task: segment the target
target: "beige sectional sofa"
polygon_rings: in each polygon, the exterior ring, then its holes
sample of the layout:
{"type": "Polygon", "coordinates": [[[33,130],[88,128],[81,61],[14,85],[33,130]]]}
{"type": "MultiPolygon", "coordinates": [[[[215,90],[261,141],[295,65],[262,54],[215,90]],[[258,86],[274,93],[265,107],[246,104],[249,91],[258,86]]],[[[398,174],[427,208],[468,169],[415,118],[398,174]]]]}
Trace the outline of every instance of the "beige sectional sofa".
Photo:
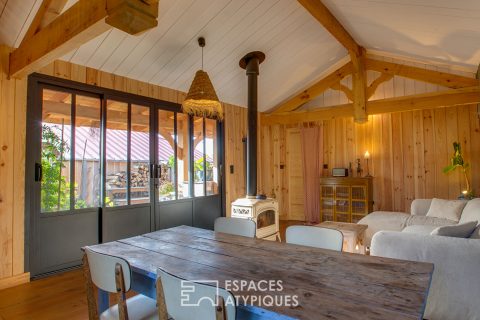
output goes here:
{"type": "Polygon", "coordinates": [[[442,218],[427,216],[432,200],[416,200],[412,203],[411,214],[396,212],[375,212],[362,219],[359,223],[368,225],[366,240],[370,245],[371,255],[415,261],[430,262],[434,264],[434,272],[427,302],[425,313],[425,319],[480,319],[480,244],[479,227],[476,228],[471,238],[464,238],[433,235],[429,234],[439,226],[463,224],[469,221],[475,221],[480,222],[480,198],[466,202],[458,221],[442,218]]]}

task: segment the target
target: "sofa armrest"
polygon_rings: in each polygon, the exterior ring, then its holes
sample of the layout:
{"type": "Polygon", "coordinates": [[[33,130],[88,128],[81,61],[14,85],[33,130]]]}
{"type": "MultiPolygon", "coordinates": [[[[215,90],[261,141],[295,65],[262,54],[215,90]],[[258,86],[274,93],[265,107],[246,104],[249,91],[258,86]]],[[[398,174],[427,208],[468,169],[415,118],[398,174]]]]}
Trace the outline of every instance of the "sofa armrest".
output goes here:
{"type": "Polygon", "coordinates": [[[430,319],[475,319],[480,313],[480,305],[477,300],[480,295],[480,277],[478,276],[480,268],[480,240],[416,234],[387,231],[380,231],[373,236],[371,248],[371,255],[414,261],[429,262],[434,263],[434,272],[427,302],[425,318],[430,319]]]}
{"type": "Polygon", "coordinates": [[[428,212],[430,208],[432,200],[433,199],[416,199],[412,201],[411,206],[411,215],[418,215],[425,216],[428,212]]]}

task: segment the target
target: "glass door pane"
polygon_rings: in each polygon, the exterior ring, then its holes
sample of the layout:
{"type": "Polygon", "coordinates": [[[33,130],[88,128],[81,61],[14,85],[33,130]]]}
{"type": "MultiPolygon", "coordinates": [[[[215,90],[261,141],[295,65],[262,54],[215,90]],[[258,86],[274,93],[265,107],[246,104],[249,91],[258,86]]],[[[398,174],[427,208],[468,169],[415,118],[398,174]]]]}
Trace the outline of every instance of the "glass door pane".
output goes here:
{"type": "Polygon", "coordinates": [[[100,207],[100,183],[101,179],[100,152],[100,148],[101,134],[100,129],[101,103],[99,98],[76,95],[75,100],[75,169],[74,173],[75,179],[75,190],[74,194],[75,200],[75,209],[100,207]]]}
{"type": "Polygon", "coordinates": [[[162,110],[158,110],[158,136],[157,140],[158,146],[158,156],[157,154],[158,163],[156,175],[157,179],[158,201],[167,201],[176,199],[175,166],[175,116],[174,112],[162,110]]]}
{"type": "Polygon", "coordinates": [[[148,107],[137,105],[131,105],[131,149],[130,153],[131,159],[131,166],[130,179],[131,191],[130,189],[131,199],[130,204],[149,203],[150,201],[150,122],[150,108],[148,107]]]}
{"type": "Polygon", "coordinates": [[[193,132],[194,168],[194,196],[196,197],[205,195],[205,165],[206,167],[205,148],[206,148],[204,134],[204,117],[193,117],[193,132]]]}
{"type": "Polygon", "coordinates": [[[70,165],[71,153],[71,142],[72,126],[71,128],[72,94],[63,92],[45,89],[43,90],[42,111],[41,164],[42,171],[41,188],[41,212],[53,212],[69,210],[71,206],[70,195],[71,171],[70,165]]]}
{"type": "Polygon", "coordinates": [[[205,119],[205,141],[206,149],[205,147],[206,155],[206,187],[207,195],[211,195],[218,194],[219,190],[218,189],[218,152],[217,129],[217,124],[216,120],[209,119],[205,119]]]}
{"type": "Polygon", "coordinates": [[[106,192],[105,205],[110,207],[127,205],[127,175],[128,153],[127,143],[128,135],[128,105],[127,103],[110,100],[107,101],[106,120],[106,179],[105,188],[106,192]]]}

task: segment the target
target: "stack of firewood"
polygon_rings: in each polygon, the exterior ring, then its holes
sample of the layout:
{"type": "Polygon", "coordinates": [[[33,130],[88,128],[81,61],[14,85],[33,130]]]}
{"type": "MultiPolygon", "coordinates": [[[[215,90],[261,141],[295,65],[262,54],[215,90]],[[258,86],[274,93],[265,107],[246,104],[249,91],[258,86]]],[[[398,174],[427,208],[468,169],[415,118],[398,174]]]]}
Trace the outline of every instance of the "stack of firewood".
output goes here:
{"type": "MultiPolygon", "coordinates": [[[[132,173],[131,176],[131,187],[144,187],[148,186],[149,180],[149,170],[147,165],[136,165],[131,168],[132,173]]],[[[111,188],[125,188],[127,183],[127,175],[126,171],[120,171],[120,172],[108,175],[106,178],[107,185],[111,188]]]]}

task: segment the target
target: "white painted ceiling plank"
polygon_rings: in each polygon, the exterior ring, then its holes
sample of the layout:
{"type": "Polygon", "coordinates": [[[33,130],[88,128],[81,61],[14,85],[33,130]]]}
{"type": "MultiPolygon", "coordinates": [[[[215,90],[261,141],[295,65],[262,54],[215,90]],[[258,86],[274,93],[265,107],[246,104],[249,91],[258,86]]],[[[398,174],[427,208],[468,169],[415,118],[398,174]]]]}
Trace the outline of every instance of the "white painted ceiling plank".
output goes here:
{"type": "MultiPolygon", "coordinates": [[[[235,15],[231,20],[229,24],[222,28],[226,32],[218,39],[215,37],[220,34],[218,30],[207,30],[208,39],[208,43],[205,49],[205,70],[209,71],[220,63],[220,60],[225,58],[226,50],[229,48],[233,50],[232,46],[236,46],[241,37],[247,30],[245,26],[256,19],[261,19],[255,14],[266,11],[272,5],[268,2],[259,2],[255,1],[248,1],[235,15]]],[[[188,59],[190,66],[183,73],[178,75],[174,81],[174,85],[184,88],[189,86],[194,73],[199,69],[200,65],[198,48],[191,53],[191,58],[188,59]]],[[[169,65],[167,71],[171,72],[175,71],[175,66],[169,65]]],[[[239,55],[243,54],[243,52],[236,54],[232,61],[239,55]]],[[[161,79],[153,80],[151,80],[160,83],[161,79]]]]}
{"type": "MultiPolygon", "coordinates": [[[[202,36],[206,38],[206,46],[204,49],[204,61],[205,69],[208,69],[209,65],[213,62],[210,56],[223,45],[227,41],[232,41],[229,32],[232,28],[240,23],[248,13],[256,1],[248,1],[244,2],[238,1],[232,1],[203,29],[197,33],[197,37],[202,36]]],[[[179,54],[175,56],[158,72],[160,76],[158,82],[161,83],[173,83],[179,77],[192,68],[196,69],[192,72],[189,72],[189,77],[193,77],[192,74],[201,67],[201,50],[196,40],[192,40],[179,54]]]]}
{"type": "MultiPolygon", "coordinates": [[[[148,54],[152,52],[156,55],[160,55],[160,52],[156,50],[156,47],[165,34],[181,19],[189,12],[189,8],[197,2],[190,0],[181,0],[175,2],[174,6],[170,10],[170,12],[164,17],[163,21],[159,19],[159,25],[154,29],[148,32],[142,41],[137,45],[114,71],[116,73],[126,76],[140,61],[143,62],[148,54]]],[[[168,43],[163,40],[163,45],[172,50],[176,47],[176,43],[168,43]]],[[[191,22],[187,20],[182,23],[187,24],[191,22]]]]}
{"type": "Polygon", "coordinates": [[[0,20],[0,43],[5,44],[9,46],[14,47],[16,41],[33,8],[35,4],[35,0],[10,0],[7,1],[2,13],[0,20]]]}
{"type": "MultiPolygon", "coordinates": [[[[228,40],[224,41],[223,45],[215,52],[216,56],[207,55],[209,63],[206,69],[212,77],[215,74],[220,65],[234,61],[235,66],[238,65],[238,60],[252,49],[245,46],[242,47],[240,53],[238,49],[245,40],[249,38],[251,27],[257,25],[264,19],[263,15],[271,10],[278,1],[262,1],[259,6],[253,9],[246,17],[241,25],[236,26],[236,27],[229,36],[228,40]],[[209,61],[214,61],[213,66],[209,61]]],[[[155,83],[161,83],[158,79],[162,76],[158,73],[149,80],[155,83]]],[[[256,48],[255,50],[261,50],[261,48],[256,48]]]]}
{"type": "Polygon", "coordinates": [[[186,46],[191,45],[195,42],[199,31],[225,7],[231,1],[219,0],[211,1],[207,4],[200,1],[195,2],[183,16],[175,22],[175,23],[163,36],[149,52],[143,57],[142,62],[146,63],[145,67],[149,65],[148,69],[139,69],[143,71],[144,79],[148,79],[159,71],[163,66],[166,63],[176,55],[180,53],[186,46]]]}

